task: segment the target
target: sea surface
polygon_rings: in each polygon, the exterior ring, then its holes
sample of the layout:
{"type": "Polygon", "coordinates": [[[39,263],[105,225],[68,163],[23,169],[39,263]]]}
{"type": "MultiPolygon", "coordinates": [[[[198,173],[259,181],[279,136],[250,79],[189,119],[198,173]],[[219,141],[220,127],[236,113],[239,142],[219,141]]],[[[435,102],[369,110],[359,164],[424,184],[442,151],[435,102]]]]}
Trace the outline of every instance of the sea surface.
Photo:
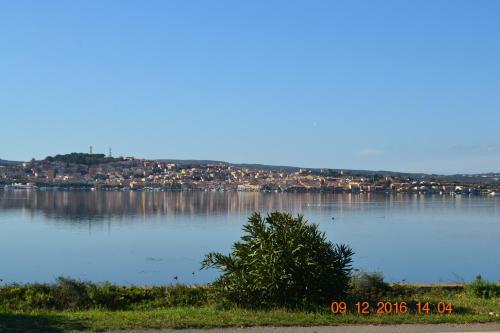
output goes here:
{"type": "Polygon", "coordinates": [[[388,281],[429,283],[469,281],[479,274],[490,280],[500,281],[500,197],[348,194],[173,192],[44,192],[21,190],[0,190],[0,278],[4,283],[19,282],[52,282],[58,275],[94,281],[109,281],[122,284],[151,285],[175,283],[206,283],[214,280],[219,273],[214,270],[200,270],[200,263],[206,253],[213,251],[229,252],[233,243],[242,235],[242,226],[252,212],[288,211],[294,214],[304,214],[309,221],[319,224],[331,242],[348,244],[355,250],[354,267],[359,270],[382,272],[388,281]]]}

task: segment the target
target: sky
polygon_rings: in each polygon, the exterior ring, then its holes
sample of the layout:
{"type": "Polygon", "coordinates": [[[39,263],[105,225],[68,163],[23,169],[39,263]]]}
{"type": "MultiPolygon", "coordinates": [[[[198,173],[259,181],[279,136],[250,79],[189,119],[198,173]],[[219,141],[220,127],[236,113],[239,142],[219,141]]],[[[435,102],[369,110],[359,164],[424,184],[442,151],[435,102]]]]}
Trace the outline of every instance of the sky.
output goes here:
{"type": "Polygon", "coordinates": [[[0,159],[25,160],[63,153],[90,151],[107,153],[110,146],[114,156],[133,156],[145,158],[203,159],[311,167],[405,171],[449,174],[500,171],[500,1],[406,1],[273,1],[180,1],[0,0],[0,159]]]}

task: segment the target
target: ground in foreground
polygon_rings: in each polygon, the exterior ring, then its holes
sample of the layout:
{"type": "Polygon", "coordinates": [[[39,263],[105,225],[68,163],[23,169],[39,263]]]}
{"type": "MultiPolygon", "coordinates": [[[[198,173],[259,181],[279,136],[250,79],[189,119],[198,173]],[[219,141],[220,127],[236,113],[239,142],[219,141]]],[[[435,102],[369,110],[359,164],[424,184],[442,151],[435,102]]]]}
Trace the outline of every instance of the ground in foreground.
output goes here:
{"type": "Polygon", "coordinates": [[[462,288],[455,287],[413,286],[392,286],[385,294],[371,295],[359,295],[351,300],[346,314],[332,314],[327,306],[311,311],[294,311],[281,309],[265,310],[253,310],[237,308],[225,308],[207,300],[207,287],[189,287],[181,286],[150,288],[146,287],[132,287],[100,286],[97,290],[92,285],[94,298],[100,295],[99,302],[88,304],[84,302],[73,303],[86,292],[75,293],[79,284],[71,282],[72,290],[62,286],[25,286],[13,285],[0,288],[0,332],[36,332],[131,330],[165,329],[250,327],[265,326],[299,327],[349,325],[361,324],[366,325],[431,324],[447,323],[456,324],[487,323],[500,326],[500,297],[482,298],[473,295],[462,288]],[[379,301],[390,302],[408,302],[409,313],[373,314],[356,314],[354,303],[369,298],[373,306],[379,301]],[[437,313],[435,308],[428,313],[417,313],[416,308],[417,302],[436,304],[441,301],[445,304],[453,304],[453,311],[441,314],[437,313]],[[129,300],[123,304],[123,299],[129,300]],[[111,304],[116,308],[110,309],[111,304]]]}
{"type": "Polygon", "coordinates": [[[12,312],[4,311],[0,313],[0,331],[12,332],[37,331],[51,331],[84,330],[93,331],[139,329],[195,328],[233,327],[252,326],[308,326],[358,324],[458,323],[489,322],[500,323],[500,318],[487,312],[462,314],[437,314],[417,315],[413,314],[397,315],[370,315],[366,316],[350,314],[344,315],[333,315],[325,313],[318,313],[296,312],[282,310],[262,311],[245,310],[241,309],[219,310],[209,307],[177,307],[164,309],[124,311],[102,311],[98,310],[51,312],[12,312]]]}

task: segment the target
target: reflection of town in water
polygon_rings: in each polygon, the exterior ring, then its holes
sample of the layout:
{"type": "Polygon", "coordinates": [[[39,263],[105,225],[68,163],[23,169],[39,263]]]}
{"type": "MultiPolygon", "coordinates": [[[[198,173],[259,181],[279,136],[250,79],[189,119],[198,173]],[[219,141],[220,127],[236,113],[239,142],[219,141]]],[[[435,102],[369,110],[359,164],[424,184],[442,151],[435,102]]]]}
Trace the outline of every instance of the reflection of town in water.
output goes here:
{"type": "Polygon", "coordinates": [[[255,211],[266,212],[278,210],[297,213],[305,210],[326,211],[331,210],[334,205],[338,211],[347,210],[354,210],[361,211],[377,207],[384,210],[411,209],[429,209],[428,205],[437,204],[442,208],[444,203],[448,208],[470,202],[469,198],[456,198],[452,199],[439,196],[368,194],[296,193],[223,192],[161,192],[75,191],[0,191],[0,210],[23,210],[35,213],[40,212],[50,218],[85,219],[92,219],[96,220],[113,217],[165,215],[207,215],[248,214],[255,211]]]}
{"type": "Polygon", "coordinates": [[[259,211],[267,212],[276,210],[298,212],[311,205],[319,207],[337,200],[353,200],[359,196],[326,194],[303,193],[299,194],[243,192],[127,192],[107,191],[85,192],[51,191],[47,192],[39,191],[0,191],[0,209],[7,209],[26,210],[36,212],[41,211],[49,217],[80,218],[91,218],[96,219],[117,216],[164,215],[210,215],[233,214],[246,214],[250,212],[259,211]]]}

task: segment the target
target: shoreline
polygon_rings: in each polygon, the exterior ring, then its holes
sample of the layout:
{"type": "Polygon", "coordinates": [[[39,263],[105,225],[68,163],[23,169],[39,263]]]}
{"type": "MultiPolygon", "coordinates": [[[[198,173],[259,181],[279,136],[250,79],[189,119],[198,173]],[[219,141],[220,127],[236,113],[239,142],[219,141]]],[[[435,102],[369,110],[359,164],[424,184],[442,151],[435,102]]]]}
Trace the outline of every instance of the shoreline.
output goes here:
{"type": "Polygon", "coordinates": [[[365,195],[382,195],[386,196],[403,195],[433,196],[446,197],[497,197],[497,192],[478,193],[474,192],[468,193],[458,193],[452,192],[442,193],[438,192],[406,191],[380,191],[376,190],[370,191],[327,190],[272,190],[248,190],[226,189],[177,189],[158,187],[148,187],[137,189],[114,187],[97,188],[84,186],[80,187],[50,186],[45,186],[29,188],[8,188],[12,185],[0,185],[0,191],[25,192],[112,192],[135,193],[140,193],[144,192],[149,193],[153,192],[170,193],[251,193],[274,194],[342,194],[365,195]]]}

